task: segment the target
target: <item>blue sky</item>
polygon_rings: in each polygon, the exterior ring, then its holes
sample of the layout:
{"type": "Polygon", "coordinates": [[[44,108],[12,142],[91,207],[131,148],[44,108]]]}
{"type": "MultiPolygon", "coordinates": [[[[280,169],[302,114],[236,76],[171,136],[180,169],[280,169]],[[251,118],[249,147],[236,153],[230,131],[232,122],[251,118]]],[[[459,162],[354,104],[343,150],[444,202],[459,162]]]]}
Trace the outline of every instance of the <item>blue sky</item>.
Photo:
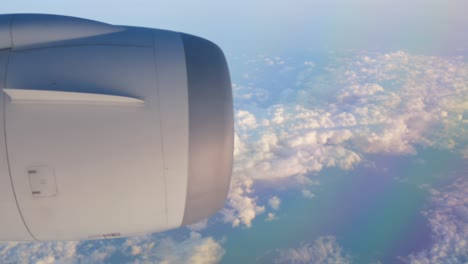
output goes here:
{"type": "Polygon", "coordinates": [[[25,12],[63,14],[99,20],[110,23],[170,29],[195,34],[213,40],[228,50],[265,51],[280,51],[298,49],[320,49],[341,48],[363,49],[404,48],[428,52],[450,52],[466,48],[468,33],[468,20],[463,11],[468,9],[467,1],[459,0],[373,1],[369,0],[295,1],[266,0],[250,1],[216,1],[212,0],[192,1],[93,1],[89,0],[79,1],[62,1],[58,0],[30,1],[5,1],[0,9],[2,13],[14,13],[25,12]]]}

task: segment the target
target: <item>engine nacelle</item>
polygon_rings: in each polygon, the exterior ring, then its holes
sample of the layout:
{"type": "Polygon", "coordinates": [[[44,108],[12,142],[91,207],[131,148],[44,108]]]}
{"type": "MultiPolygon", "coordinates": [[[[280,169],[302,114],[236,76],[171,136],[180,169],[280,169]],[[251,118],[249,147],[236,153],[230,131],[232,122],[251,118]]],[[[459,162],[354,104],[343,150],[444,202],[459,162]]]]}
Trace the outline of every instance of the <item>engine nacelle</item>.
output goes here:
{"type": "Polygon", "coordinates": [[[233,111],[231,86],[228,68],[222,51],[214,44],[204,39],[182,33],[152,29],[111,25],[83,19],[62,16],[14,14],[0,16],[0,142],[0,241],[74,240],[118,237],[165,230],[189,224],[208,217],[223,207],[228,190],[231,175],[233,148],[233,111]]]}

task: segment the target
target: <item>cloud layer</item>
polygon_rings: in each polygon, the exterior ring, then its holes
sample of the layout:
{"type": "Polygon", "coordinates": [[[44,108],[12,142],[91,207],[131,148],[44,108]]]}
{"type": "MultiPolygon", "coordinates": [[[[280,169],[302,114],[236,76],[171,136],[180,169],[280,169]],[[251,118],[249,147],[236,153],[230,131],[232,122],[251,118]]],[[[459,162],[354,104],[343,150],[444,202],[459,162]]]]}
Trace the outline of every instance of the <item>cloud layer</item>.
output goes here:
{"type": "Polygon", "coordinates": [[[199,233],[191,231],[187,238],[180,240],[176,240],[170,237],[154,235],[141,236],[124,239],[107,240],[85,241],[22,243],[6,243],[0,244],[0,263],[35,263],[39,264],[58,263],[72,264],[79,263],[101,263],[110,262],[147,263],[195,263],[199,264],[219,262],[225,252],[222,246],[222,241],[218,241],[211,237],[204,237],[199,233]]]}
{"type": "Polygon", "coordinates": [[[302,263],[329,264],[347,264],[351,263],[351,257],[343,251],[343,249],[338,244],[335,237],[331,236],[324,236],[319,238],[309,245],[309,243],[301,245],[300,247],[296,248],[283,249],[277,250],[277,255],[275,258],[274,263],[285,263],[298,264],[302,263]]]}
{"type": "Polygon", "coordinates": [[[468,178],[458,178],[453,184],[443,190],[429,189],[432,196],[432,201],[431,208],[423,211],[423,215],[427,218],[432,234],[433,243],[431,248],[415,253],[404,259],[408,263],[420,264],[441,263],[453,264],[460,263],[466,263],[468,260],[468,178]]]}
{"type": "Polygon", "coordinates": [[[466,156],[468,141],[468,122],[466,114],[468,110],[468,66],[460,57],[441,57],[414,55],[399,51],[391,53],[364,53],[351,56],[331,56],[330,61],[325,64],[308,60],[300,63],[281,58],[281,64],[270,63],[278,60],[262,56],[246,62],[254,73],[245,73],[245,84],[234,84],[234,93],[237,110],[236,115],[235,158],[234,172],[227,208],[223,211],[225,220],[235,226],[251,227],[253,221],[265,207],[255,194],[255,185],[265,181],[292,181],[298,184],[303,197],[313,198],[312,186],[318,179],[314,175],[325,168],[335,167],[344,170],[352,170],[366,159],[367,155],[377,154],[394,155],[416,155],[418,147],[430,147],[454,151],[466,156]],[[276,81],[265,87],[260,68],[265,70],[268,78],[274,77],[276,81]],[[265,63],[269,66],[258,67],[265,63]]]}

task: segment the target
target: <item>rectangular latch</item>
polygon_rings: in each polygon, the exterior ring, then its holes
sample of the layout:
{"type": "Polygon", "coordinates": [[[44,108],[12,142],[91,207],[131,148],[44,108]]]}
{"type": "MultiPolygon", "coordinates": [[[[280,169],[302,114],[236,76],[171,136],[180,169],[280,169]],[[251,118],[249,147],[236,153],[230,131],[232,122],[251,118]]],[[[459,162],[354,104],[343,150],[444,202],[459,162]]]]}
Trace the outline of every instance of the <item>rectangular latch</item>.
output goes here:
{"type": "Polygon", "coordinates": [[[35,166],[27,168],[27,172],[29,179],[31,190],[32,196],[36,198],[45,197],[55,196],[57,194],[57,190],[54,172],[50,167],[46,166],[35,166]]]}

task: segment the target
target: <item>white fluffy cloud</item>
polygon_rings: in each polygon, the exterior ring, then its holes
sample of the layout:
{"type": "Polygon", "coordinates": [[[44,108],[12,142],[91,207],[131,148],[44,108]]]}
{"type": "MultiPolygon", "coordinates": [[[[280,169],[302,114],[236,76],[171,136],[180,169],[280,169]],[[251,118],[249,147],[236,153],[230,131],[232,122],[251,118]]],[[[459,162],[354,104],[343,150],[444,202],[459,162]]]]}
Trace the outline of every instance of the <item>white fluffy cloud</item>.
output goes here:
{"type": "Polygon", "coordinates": [[[6,243],[0,244],[0,263],[39,263],[43,264],[50,263],[101,263],[119,260],[120,262],[143,263],[215,263],[219,262],[225,252],[222,246],[222,241],[218,241],[211,237],[202,237],[198,232],[191,232],[187,238],[177,241],[168,237],[164,237],[158,238],[153,235],[141,236],[125,239],[121,239],[111,240],[115,243],[108,243],[108,240],[86,241],[23,243],[6,243]]]}
{"type": "Polygon", "coordinates": [[[433,146],[448,149],[459,147],[466,143],[466,125],[460,120],[456,120],[458,116],[468,109],[468,90],[466,85],[468,81],[468,65],[460,58],[449,58],[422,56],[415,56],[402,52],[386,54],[378,54],[371,57],[365,57],[355,63],[358,67],[346,67],[346,75],[342,82],[350,85],[338,94],[339,107],[345,108],[356,118],[358,127],[353,131],[356,136],[356,147],[365,152],[376,153],[415,154],[417,145],[433,146]]]}
{"type": "Polygon", "coordinates": [[[314,198],[315,196],[316,195],[309,190],[305,189],[304,189],[301,191],[303,196],[306,198],[314,198]]]}
{"type": "MultiPolygon", "coordinates": [[[[220,243],[212,238],[210,237],[204,238],[198,233],[192,232],[189,238],[179,243],[175,242],[171,239],[167,239],[162,241],[155,250],[153,256],[155,257],[152,260],[162,263],[191,263],[195,264],[218,263],[225,252],[220,243]]],[[[143,257],[152,256],[150,252],[147,254],[143,254],[143,257]]]]}
{"type": "MultiPolygon", "coordinates": [[[[329,167],[351,170],[364,160],[367,154],[396,154],[411,155],[416,154],[418,146],[423,146],[450,149],[466,156],[468,124],[465,118],[468,107],[468,66],[461,58],[412,55],[401,51],[392,53],[372,53],[350,57],[338,57],[335,64],[323,68],[325,78],[319,78],[314,73],[319,66],[310,67],[308,62],[297,75],[296,89],[284,88],[290,101],[280,98],[268,105],[265,99],[274,100],[276,91],[266,92],[264,88],[254,88],[252,82],[247,86],[235,86],[235,98],[239,105],[247,107],[237,112],[237,122],[234,172],[227,207],[224,211],[225,221],[231,221],[233,226],[249,226],[258,214],[257,208],[265,206],[258,204],[253,185],[261,182],[290,179],[294,181],[300,175],[311,175],[329,167]],[[242,98],[247,94],[252,94],[250,98],[242,98]]],[[[314,197],[309,189],[299,187],[304,197],[314,197]]],[[[308,185],[295,181],[303,187],[308,185]]]]}
{"type": "Polygon", "coordinates": [[[277,219],[277,218],[275,214],[276,213],[271,212],[270,211],[267,215],[266,219],[265,219],[267,222],[272,221],[277,219]]]}
{"type": "Polygon", "coordinates": [[[278,196],[274,196],[268,200],[268,203],[273,210],[279,210],[279,209],[281,202],[280,198],[278,196]]]}
{"type": "Polygon", "coordinates": [[[433,243],[431,248],[412,254],[403,260],[409,263],[419,264],[442,263],[453,264],[466,262],[468,258],[468,180],[466,177],[457,180],[445,190],[442,191],[433,189],[429,189],[432,195],[432,205],[430,209],[423,211],[424,216],[428,219],[432,234],[432,239],[433,243]]]}
{"type": "Polygon", "coordinates": [[[371,84],[367,83],[363,85],[355,84],[351,85],[342,90],[337,97],[338,101],[340,102],[353,101],[357,100],[361,102],[364,101],[365,103],[365,98],[369,96],[373,96],[375,94],[379,92],[384,92],[384,88],[377,84],[371,84]]]}
{"type": "Polygon", "coordinates": [[[202,220],[193,224],[187,226],[190,230],[195,231],[200,231],[206,229],[206,228],[208,225],[208,219],[203,219],[205,220],[202,220]]]}
{"type": "Polygon", "coordinates": [[[335,237],[331,236],[325,236],[319,238],[310,244],[308,243],[296,248],[284,249],[278,250],[278,254],[275,259],[275,263],[292,263],[297,264],[304,263],[327,264],[346,264],[351,263],[351,257],[347,254],[344,253],[342,248],[338,244],[335,237]]]}
{"type": "Polygon", "coordinates": [[[231,188],[229,194],[227,203],[229,207],[222,209],[222,213],[224,222],[230,223],[234,227],[240,226],[241,224],[246,227],[251,227],[253,219],[255,219],[257,215],[264,213],[266,207],[257,205],[256,198],[252,197],[253,193],[252,187],[253,181],[252,179],[245,177],[235,177],[231,183],[231,188]]]}
{"type": "Polygon", "coordinates": [[[252,129],[256,127],[257,125],[255,116],[249,112],[247,111],[241,110],[236,113],[236,125],[242,129],[252,129]]]}
{"type": "Polygon", "coordinates": [[[76,251],[78,243],[80,242],[73,241],[69,242],[54,242],[32,243],[8,243],[0,244],[0,262],[3,263],[43,263],[42,264],[59,262],[62,263],[77,263],[76,256],[76,251]]]}

